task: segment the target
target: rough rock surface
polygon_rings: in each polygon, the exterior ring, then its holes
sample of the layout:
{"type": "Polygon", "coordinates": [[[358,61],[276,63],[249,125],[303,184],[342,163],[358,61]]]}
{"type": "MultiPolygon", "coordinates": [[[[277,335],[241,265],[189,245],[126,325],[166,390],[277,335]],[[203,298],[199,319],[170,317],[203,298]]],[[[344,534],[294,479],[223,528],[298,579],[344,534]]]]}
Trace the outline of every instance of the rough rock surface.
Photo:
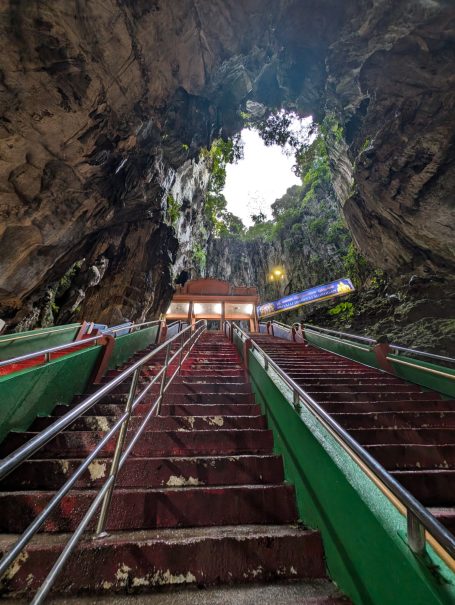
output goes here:
{"type": "Polygon", "coordinates": [[[133,0],[70,0],[61,4],[45,0],[39,3],[19,2],[2,3],[0,14],[0,315],[12,326],[31,327],[82,316],[107,322],[155,316],[165,308],[172,291],[172,263],[177,259],[178,271],[191,263],[192,238],[204,243],[201,212],[204,183],[198,152],[218,136],[232,134],[242,126],[238,111],[250,99],[274,108],[283,104],[319,118],[329,109],[344,127],[344,142],[333,150],[333,167],[342,208],[358,244],[375,264],[395,273],[403,270],[449,272],[455,267],[453,246],[454,120],[455,7],[449,1],[411,0],[353,0],[341,3],[334,0],[133,0]],[[169,192],[185,170],[191,186],[183,196],[174,195],[182,215],[173,229],[166,215],[169,192]],[[77,279],[57,305],[54,298],[61,280],[78,261],[77,279]],[[188,240],[179,254],[178,239],[188,240]]]}
{"type": "Polygon", "coordinates": [[[434,281],[434,279],[412,276],[410,280],[374,281],[360,291],[347,297],[332,302],[304,308],[294,317],[307,323],[375,338],[387,337],[390,342],[403,346],[455,357],[455,283],[451,280],[434,281]],[[341,301],[352,304],[351,313],[330,313],[341,301]]]}
{"type": "Polygon", "coordinates": [[[328,104],[340,115],[345,131],[344,149],[333,145],[333,164],[344,214],[360,248],[374,264],[392,273],[407,271],[453,273],[455,266],[455,241],[453,236],[455,175],[455,6],[452,2],[420,0],[411,2],[374,0],[363,5],[364,9],[355,14],[339,39],[332,45],[328,58],[328,104]]]}
{"type": "MultiPolygon", "coordinates": [[[[300,211],[299,220],[290,228],[286,224],[276,230],[272,237],[257,236],[251,239],[247,239],[236,236],[227,236],[211,239],[208,248],[208,256],[210,263],[207,269],[207,276],[226,279],[239,286],[250,284],[255,284],[258,288],[261,301],[264,302],[345,276],[344,258],[347,252],[350,239],[346,229],[340,227],[340,212],[331,185],[318,188],[314,196],[308,200],[300,211]],[[272,272],[276,267],[282,271],[283,278],[270,280],[272,272]],[[341,234],[333,238],[334,228],[338,228],[341,234]]],[[[293,186],[273,205],[288,208],[299,207],[308,188],[303,186],[293,186]]]]}

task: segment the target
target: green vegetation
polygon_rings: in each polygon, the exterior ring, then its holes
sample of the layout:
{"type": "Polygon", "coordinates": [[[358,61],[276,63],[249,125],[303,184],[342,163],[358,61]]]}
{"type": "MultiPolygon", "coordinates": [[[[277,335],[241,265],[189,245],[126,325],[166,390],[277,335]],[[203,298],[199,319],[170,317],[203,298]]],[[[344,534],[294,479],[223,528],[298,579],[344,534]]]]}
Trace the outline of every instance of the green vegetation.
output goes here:
{"type": "Polygon", "coordinates": [[[169,193],[167,196],[167,209],[166,213],[167,217],[167,220],[170,225],[175,227],[177,223],[180,213],[180,207],[178,203],[175,199],[172,194],[169,193]]]}
{"type": "Polygon", "coordinates": [[[193,246],[192,253],[193,259],[199,266],[200,273],[203,273],[205,271],[207,259],[206,255],[206,251],[204,249],[201,244],[198,243],[193,246]]]}
{"type": "Polygon", "coordinates": [[[328,140],[333,137],[337,142],[341,142],[344,136],[344,132],[343,128],[339,123],[333,113],[328,113],[325,117],[320,127],[325,139],[328,140]]]}
{"type": "Polygon", "coordinates": [[[371,143],[371,139],[367,137],[362,145],[360,149],[360,153],[364,152],[370,145],[371,143]]]}
{"type": "Polygon", "coordinates": [[[332,316],[338,316],[341,320],[346,321],[350,319],[354,316],[355,312],[355,308],[353,303],[349,302],[342,302],[330,309],[327,313],[332,316]]]}
{"type": "MultiPolygon", "coordinates": [[[[221,192],[225,184],[227,164],[242,157],[236,141],[215,140],[210,150],[202,151],[208,161],[211,173],[205,209],[208,224],[214,236],[226,236],[260,245],[278,242],[289,265],[287,287],[293,291],[307,287],[312,283],[320,283],[343,275],[350,276],[357,288],[372,274],[372,269],[356,248],[338,206],[332,183],[329,149],[344,139],[344,130],[333,113],[327,114],[322,123],[311,128],[308,134],[317,135],[309,141],[300,137],[293,127],[294,115],[280,111],[256,119],[248,114],[241,114],[247,126],[257,129],[266,145],[276,144],[290,148],[295,155],[294,171],[301,179],[301,185],[292,187],[279,199],[272,204],[272,219],[268,221],[265,214],[260,210],[251,216],[254,225],[246,229],[239,218],[226,211],[226,201],[221,192]]],[[[340,303],[332,314],[350,318],[354,312],[352,303],[340,303]]]]}
{"type": "Polygon", "coordinates": [[[226,177],[226,168],[227,164],[236,162],[242,157],[243,151],[240,142],[240,137],[229,140],[217,139],[212,143],[210,150],[205,149],[201,150],[201,155],[207,162],[210,171],[210,175],[204,208],[206,219],[215,235],[234,233],[238,233],[243,225],[240,220],[231,213],[226,211],[226,201],[222,192],[225,185],[226,177]]]}
{"type": "Polygon", "coordinates": [[[82,265],[83,260],[75,262],[59,281],[56,289],[55,298],[60,299],[70,287],[75,277],[79,271],[82,265]]]}
{"type": "Polygon", "coordinates": [[[347,273],[352,280],[355,287],[358,288],[372,273],[372,268],[366,260],[358,250],[354,243],[351,241],[344,259],[344,265],[347,273]]]}

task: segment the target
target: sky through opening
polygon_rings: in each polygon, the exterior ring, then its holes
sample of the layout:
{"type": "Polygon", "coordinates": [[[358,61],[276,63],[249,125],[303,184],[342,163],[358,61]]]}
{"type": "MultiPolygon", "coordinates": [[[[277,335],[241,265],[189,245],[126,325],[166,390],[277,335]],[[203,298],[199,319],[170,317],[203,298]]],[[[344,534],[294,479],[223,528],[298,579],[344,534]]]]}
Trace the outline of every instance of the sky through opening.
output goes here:
{"type": "MultiPolygon", "coordinates": [[[[226,184],[223,192],[227,202],[227,210],[239,217],[247,227],[252,225],[251,215],[263,212],[271,220],[271,204],[282,196],[290,186],[301,184],[301,180],[293,173],[292,168],[295,162],[293,154],[289,150],[278,145],[266,146],[256,130],[248,129],[242,129],[241,136],[244,146],[244,157],[236,164],[228,164],[226,168],[226,184]]],[[[303,120],[296,120],[295,128],[308,127],[312,120],[311,117],[303,120]]]]}

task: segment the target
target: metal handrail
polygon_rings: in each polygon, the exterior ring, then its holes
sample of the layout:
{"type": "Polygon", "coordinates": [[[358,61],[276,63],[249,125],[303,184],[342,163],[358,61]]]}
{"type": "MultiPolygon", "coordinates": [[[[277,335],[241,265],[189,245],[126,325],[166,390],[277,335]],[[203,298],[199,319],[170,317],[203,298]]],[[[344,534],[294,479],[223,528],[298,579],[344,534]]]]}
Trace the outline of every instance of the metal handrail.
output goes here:
{"type": "Polygon", "coordinates": [[[305,330],[309,329],[313,331],[318,331],[325,332],[339,336],[341,336],[369,343],[370,344],[377,344],[377,340],[371,338],[343,332],[335,330],[320,327],[309,324],[304,324],[304,328],[305,330]]]}
{"type": "Polygon", "coordinates": [[[278,320],[274,320],[273,319],[272,324],[276,324],[283,328],[288,329],[286,330],[290,330],[292,329],[289,325],[282,322],[276,321],[278,320]]]}
{"type": "Polygon", "coordinates": [[[42,356],[46,357],[45,358],[44,362],[48,362],[52,353],[70,348],[82,346],[87,343],[94,342],[96,346],[96,341],[97,341],[103,338],[103,334],[99,334],[99,335],[85,339],[83,339],[65,344],[52,347],[5,360],[0,361],[0,367],[2,367],[42,356]]]}
{"type": "Polygon", "coordinates": [[[427,352],[405,347],[400,346],[393,344],[389,344],[390,348],[397,352],[397,354],[400,352],[409,353],[415,355],[429,358],[447,362],[455,364],[455,359],[445,356],[443,356],[427,352]]]}
{"type": "Polygon", "coordinates": [[[315,417],[333,433],[339,438],[337,440],[352,458],[352,454],[359,459],[373,474],[398,500],[406,510],[408,533],[408,543],[412,551],[419,555],[423,552],[425,545],[425,538],[422,526],[451,557],[455,558],[455,539],[452,535],[422,504],[388,473],[386,469],[380,464],[310,396],[272,360],[264,350],[247,334],[235,323],[234,327],[242,341],[250,340],[252,349],[257,351],[263,357],[265,368],[271,367],[294,393],[294,402],[302,400],[304,404],[315,417]]]}
{"type": "MultiPolygon", "coordinates": [[[[128,329],[125,327],[114,330],[107,330],[95,336],[88,338],[84,338],[79,340],[49,348],[1,361],[0,362],[0,367],[2,367],[16,363],[18,363],[41,356],[45,356],[44,363],[49,362],[52,353],[71,348],[85,345],[87,343],[92,342],[96,345],[97,341],[110,334],[110,332],[118,331],[128,329]]],[[[157,321],[145,322],[141,324],[132,324],[132,326],[128,326],[128,328],[133,327],[139,327],[159,323],[160,323],[158,319],[157,321]]]]}
{"type": "MultiPolygon", "coordinates": [[[[455,364],[455,358],[435,354],[419,350],[396,345],[392,343],[388,345],[397,354],[402,353],[406,353],[417,356],[425,357],[432,359],[449,363],[455,364]]],[[[318,332],[318,331],[333,334],[339,337],[345,337],[369,343],[370,345],[377,344],[377,340],[371,338],[320,327],[309,324],[304,324],[304,331],[308,330],[318,332]]],[[[282,327],[291,330],[291,327],[275,320],[271,323],[279,324],[282,327]]],[[[297,322],[293,324],[296,325],[297,322]]]]}
{"type": "Polygon", "coordinates": [[[96,532],[99,537],[103,535],[117,474],[122,467],[135,444],[142,434],[152,414],[160,408],[164,395],[196,342],[206,329],[207,322],[199,320],[194,327],[190,326],[182,330],[132,365],[95,393],[91,395],[69,412],[0,462],[0,480],[6,476],[112,390],[130,376],[132,378],[124,413],[56,494],[0,561],[0,577],[4,574],[36,533],[48,517],[110,439],[120,429],[108,478],[94,500],[33,599],[32,604],[36,605],[43,602],[58,574],[76,546],[85,529],[100,505],[102,506],[96,532]],[[129,423],[132,412],[152,387],[161,377],[161,382],[158,396],[131,440],[122,454],[129,423]],[[153,357],[165,349],[165,361],[161,369],[136,397],[136,390],[142,367],[153,357]],[[178,357],[177,367],[171,376],[166,380],[169,365],[178,357]],[[171,346],[180,339],[178,350],[171,355],[171,346]]]}
{"type": "Polygon", "coordinates": [[[81,326],[81,324],[77,324],[70,327],[66,327],[50,330],[36,334],[29,333],[25,334],[19,333],[15,336],[11,335],[10,338],[0,339],[0,345],[6,342],[24,339],[37,338],[49,334],[53,334],[64,331],[75,330],[76,328],[81,326]]]}
{"type": "Polygon", "coordinates": [[[101,332],[104,334],[110,334],[115,333],[121,331],[128,330],[130,334],[134,329],[145,326],[149,326],[161,323],[161,320],[154,320],[137,324],[133,323],[128,325],[126,323],[125,325],[113,328],[107,328],[101,332]]]}

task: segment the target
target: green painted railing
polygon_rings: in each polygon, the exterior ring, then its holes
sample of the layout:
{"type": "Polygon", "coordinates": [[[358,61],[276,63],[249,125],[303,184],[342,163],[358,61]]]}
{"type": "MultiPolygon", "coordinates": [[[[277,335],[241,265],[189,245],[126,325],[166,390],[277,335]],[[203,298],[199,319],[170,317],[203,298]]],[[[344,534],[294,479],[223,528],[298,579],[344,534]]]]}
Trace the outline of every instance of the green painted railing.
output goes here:
{"type": "MultiPolygon", "coordinates": [[[[69,404],[75,395],[81,394],[86,390],[103,350],[103,346],[95,346],[66,355],[44,364],[0,377],[0,443],[10,431],[26,431],[37,417],[50,415],[57,404],[69,404]]],[[[108,369],[113,369],[121,365],[136,352],[144,349],[156,341],[158,326],[154,325],[116,338],[114,349],[109,361],[108,369]]]]}
{"type": "MultiPolygon", "coordinates": [[[[380,363],[375,349],[380,344],[373,339],[351,335],[321,328],[317,326],[304,326],[304,337],[309,344],[377,369],[388,371],[410,382],[435,391],[446,397],[455,398],[455,367],[448,367],[435,363],[441,359],[450,362],[455,366],[455,360],[449,358],[434,356],[425,352],[408,349],[391,344],[384,352],[390,365],[388,368],[380,363]],[[426,361],[427,357],[433,361],[426,361]]],[[[279,324],[276,336],[291,340],[291,326],[287,326],[278,322],[272,322],[279,324]]],[[[265,328],[261,331],[265,332],[265,328]]]]}
{"type": "Polygon", "coordinates": [[[366,343],[354,342],[318,332],[309,329],[305,329],[305,339],[311,344],[318,347],[359,362],[374,368],[380,368],[372,346],[366,343]]]}
{"type": "Polygon", "coordinates": [[[390,361],[396,375],[406,380],[435,391],[451,398],[455,398],[455,370],[450,368],[411,357],[391,353],[386,357],[390,361]]]}
{"type": "Polygon", "coordinates": [[[74,352],[45,364],[0,377],[0,443],[9,432],[14,431],[19,432],[27,430],[36,417],[50,415],[54,407],[58,404],[68,404],[74,396],[84,391],[103,347],[98,346],[74,352]]]}
{"type": "MultiPolygon", "coordinates": [[[[255,352],[248,351],[248,362],[253,391],[274,435],[275,450],[283,456],[286,479],[295,486],[299,513],[303,523],[321,531],[329,574],[356,605],[447,605],[455,603],[455,575],[428,544],[424,556],[416,556],[406,543],[406,520],[384,494],[347,453],[324,426],[305,408],[296,410],[292,404],[291,394],[266,372],[255,352]]],[[[243,342],[234,334],[234,341],[239,351],[243,353],[243,342]]]]}
{"type": "Polygon", "coordinates": [[[0,336],[0,361],[6,360],[12,358],[68,343],[73,341],[81,325],[78,323],[57,326],[12,334],[7,334],[0,336]]]}
{"type": "Polygon", "coordinates": [[[136,352],[144,349],[156,341],[159,326],[155,325],[148,328],[143,329],[133,333],[120,336],[115,339],[115,347],[109,362],[109,369],[113,369],[123,364],[136,352]]]}

